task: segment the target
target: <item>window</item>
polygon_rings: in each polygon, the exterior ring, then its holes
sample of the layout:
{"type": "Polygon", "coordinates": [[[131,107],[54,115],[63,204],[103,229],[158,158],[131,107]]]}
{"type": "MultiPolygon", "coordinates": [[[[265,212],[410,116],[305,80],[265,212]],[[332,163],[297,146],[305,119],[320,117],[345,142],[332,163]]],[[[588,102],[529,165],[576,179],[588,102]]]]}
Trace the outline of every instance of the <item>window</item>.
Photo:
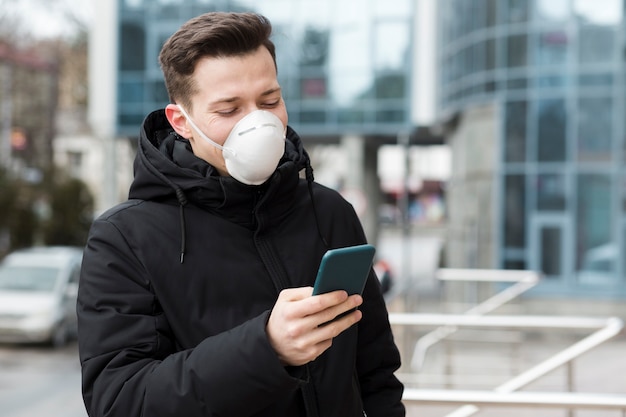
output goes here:
{"type": "Polygon", "coordinates": [[[537,104],[537,121],[538,125],[537,140],[537,160],[540,162],[561,162],[565,161],[566,153],[566,123],[565,104],[563,99],[549,99],[547,100],[540,100],[537,104]]]}
{"type": "Polygon", "coordinates": [[[617,257],[617,248],[611,238],[611,197],[610,176],[600,174],[580,174],[578,178],[578,193],[577,208],[578,214],[577,231],[577,262],[578,278],[580,282],[596,284],[613,279],[615,264],[617,257]]]}
{"type": "Polygon", "coordinates": [[[526,208],[525,175],[505,175],[504,206],[504,240],[506,248],[524,248],[526,243],[525,228],[526,230],[526,215],[525,217],[526,208]]]}
{"type": "Polygon", "coordinates": [[[524,100],[519,102],[510,102],[506,104],[505,135],[505,153],[504,158],[506,162],[524,162],[526,159],[526,130],[527,104],[524,100]]]}
{"type": "Polygon", "coordinates": [[[608,97],[584,98],[579,100],[577,123],[577,137],[578,161],[583,162],[596,162],[611,161],[612,157],[611,151],[613,131],[612,126],[613,112],[612,99],[608,97]]]}
{"type": "Polygon", "coordinates": [[[537,176],[536,191],[537,189],[537,210],[542,211],[564,211],[566,208],[566,188],[564,174],[541,174],[537,176]]]}
{"type": "Polygon", "coordinates": [[[121,26],[120,43],[120,71],[143,71],[146,69],[145,62],[145,37],[144,28],[141,24],[133,22],[122,22],[121,26]]]}
{"type": "Polygon", "coordinates": [[[512,35],[507,38],[507,51],[505,56],[506,60],[505,66],[511,68],[527,66],[527,34],[521,34],[519,35],[512,35]]]}

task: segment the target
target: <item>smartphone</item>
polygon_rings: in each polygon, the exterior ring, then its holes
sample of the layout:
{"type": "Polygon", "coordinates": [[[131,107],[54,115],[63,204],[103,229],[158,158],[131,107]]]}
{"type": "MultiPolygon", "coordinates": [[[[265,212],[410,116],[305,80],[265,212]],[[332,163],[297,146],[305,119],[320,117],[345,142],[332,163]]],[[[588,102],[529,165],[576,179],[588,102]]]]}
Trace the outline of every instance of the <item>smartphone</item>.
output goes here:
{"type": "Polygon", "coordinates": [[[367,244],[327,250],[321,261],[316,278],[313,291],[313,295],[320,294],[337,290],[344,290],[350,295],[362,293],[369,273],[372,265],[375,252],[375,246],[367,244]]]}

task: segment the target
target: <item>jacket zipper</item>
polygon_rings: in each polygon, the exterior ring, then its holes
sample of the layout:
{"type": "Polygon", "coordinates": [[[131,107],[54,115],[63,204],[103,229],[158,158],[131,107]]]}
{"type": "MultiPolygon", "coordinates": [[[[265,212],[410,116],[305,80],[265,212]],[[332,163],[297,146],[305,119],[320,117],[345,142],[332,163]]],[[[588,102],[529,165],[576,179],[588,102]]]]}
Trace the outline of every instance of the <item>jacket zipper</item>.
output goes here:
{"type": "MultiPolygon", "coordinates": [[[[283,289],[288,287],[289,281],[288,276],[283,266],[278,257],[271,241],[269,238],[259,236],[259,231],[264,229],[264,216],[256,210],[257,204],[255,204],[255,210],[253,210],[253,215],[256,221],[257,227],[254,237],[254,242],[262,261],[269,273],[273,284],[278,294],[283,289]]],[[[307,417],[319,417],[315,388],[312,382],[302,385],[302,393],[307,417]]],[[[305,365],[308,380],[311,381],[309,365],[305,365]]]]}

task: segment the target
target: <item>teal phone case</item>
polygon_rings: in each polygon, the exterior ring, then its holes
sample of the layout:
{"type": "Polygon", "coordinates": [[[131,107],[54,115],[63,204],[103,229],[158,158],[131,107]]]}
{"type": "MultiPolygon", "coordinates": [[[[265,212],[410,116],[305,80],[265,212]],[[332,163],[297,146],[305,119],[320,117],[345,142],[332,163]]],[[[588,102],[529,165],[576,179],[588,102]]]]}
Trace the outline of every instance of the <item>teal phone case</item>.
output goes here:
{"type": "Polygon", "coordinates": [[[375,246],[368,244],[353,246],[328,250],[323,257],[320,264],[314,286],[313,295],[320,294],[337,290],[345,290],[349,295],[362,293],[370,270],[372,265],[375,252],[375,246]]]}

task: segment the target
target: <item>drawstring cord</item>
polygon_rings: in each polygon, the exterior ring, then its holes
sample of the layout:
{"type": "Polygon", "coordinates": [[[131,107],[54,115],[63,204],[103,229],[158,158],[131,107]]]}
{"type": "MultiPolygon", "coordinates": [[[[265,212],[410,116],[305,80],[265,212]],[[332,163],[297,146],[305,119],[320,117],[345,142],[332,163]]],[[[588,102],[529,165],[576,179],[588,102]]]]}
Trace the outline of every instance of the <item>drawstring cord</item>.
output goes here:
{"type": "Polygon", "coordinates": [[[314,179],[313,170],[309,162],[305,168],[305,173],[308,189],[312,204],[318,234],[326,248],[329,249],[330,247],[323,234],[320,228],[318,213],[313,193],[313,189],[312,187],[314,179]]]}
{"type": "MultiPolygon", "coordinates": [[[[179,215],[181,230],[181,239],[180,264],[184,263],[184,257],[186,249],[186,228],[184,212],[184,207],[188,201],[182,189],[173,182],[165,175],[157,169],[151,164],[147,163],[143,158],[139,158],[140,162],[151,172],[156,176],[160,178],[174,189],[179,203],[179,215]]],[[[141,141],[140,146],[141,148],[141,141]]]]}

